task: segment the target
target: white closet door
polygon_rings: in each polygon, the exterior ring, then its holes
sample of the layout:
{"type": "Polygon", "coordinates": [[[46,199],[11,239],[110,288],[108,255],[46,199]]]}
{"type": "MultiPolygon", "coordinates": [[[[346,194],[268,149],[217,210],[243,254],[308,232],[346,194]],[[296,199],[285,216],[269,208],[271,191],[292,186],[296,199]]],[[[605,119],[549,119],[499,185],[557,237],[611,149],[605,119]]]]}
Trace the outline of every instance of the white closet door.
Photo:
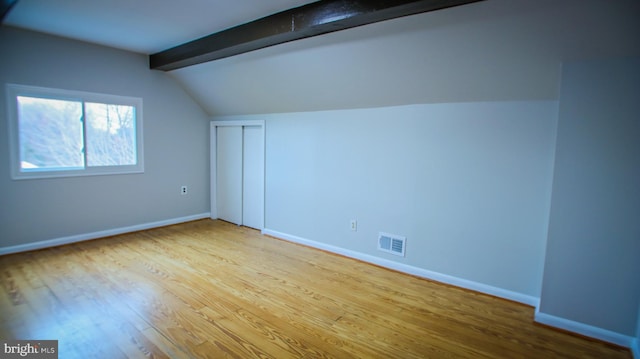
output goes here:
{"type": "Polygon", "coordinates": [[[217,165],[216,178],[216,197],[217,201],[216,206],[218,218],[239,225],[243,223],[242,212],[242,207],[243,147],[243,128],[240,126],[223,126],[217,127],[216,136],[216,161],[217,165]]]}
{"type": "Polygon", "coordinates": [[[263,192],[264,182],[263,178],[264,168],[264,148],[262,136],[262,128],[259,126],[244,126],[243,157],[243,181],[242,224],[256,229],[263,229],[263,192]]]}

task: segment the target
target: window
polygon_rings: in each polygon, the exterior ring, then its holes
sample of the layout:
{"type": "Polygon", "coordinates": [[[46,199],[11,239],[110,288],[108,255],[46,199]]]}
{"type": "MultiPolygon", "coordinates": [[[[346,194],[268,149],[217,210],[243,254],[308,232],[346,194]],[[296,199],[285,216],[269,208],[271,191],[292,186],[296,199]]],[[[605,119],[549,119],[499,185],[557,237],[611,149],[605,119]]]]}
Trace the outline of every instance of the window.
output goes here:
{"type": "Polygon", "coordinates": [[[11,171],[13,179],[56,177],[107,174],[134,173],[143,172],[142,129],[142,99],[136,98],[8,84],[7,88],[10,129],[11,171]]]}

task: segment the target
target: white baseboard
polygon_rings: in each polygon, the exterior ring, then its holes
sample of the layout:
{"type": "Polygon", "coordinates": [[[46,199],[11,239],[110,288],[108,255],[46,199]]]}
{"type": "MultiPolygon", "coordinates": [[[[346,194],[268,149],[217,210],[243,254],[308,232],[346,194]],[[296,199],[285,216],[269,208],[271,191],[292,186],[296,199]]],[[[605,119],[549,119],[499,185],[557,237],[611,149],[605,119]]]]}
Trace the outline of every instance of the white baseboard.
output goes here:
{"type": "Polygon", "coordinates": [[[323,243],[306,239],[280,232],[268,229],[264,229],[261,233],[288,241],[305,245],[341,255],[404,273],[471,290],[536,307],[539,305],[539,298],[472,281],[408,265],[362,253],[323,243]]]}
{"type": "Polygon", "coordinates": [[[187,222],[211,217],[209,212],[200,214],[176,218],[160,221],[147,223],[108,230],[89,233],[58,238],[30,243],[6,247],[0,247],[0,255],[29,251],[58,246],[78,242],[116,235],[138,231],[187,222]]]}
{"type": "Polygon", "coordinates": [[[631,348],[635,358],[639,358],[637,351],[637,339],[615,332],[574,321],[540,312],[538,307],[535,313],[534,319],[536,322],[572,332],[628,348],[631,348]],[[633,345],[634,341],[636,346],[634,353],[633,345]]]}
{"type": "MultiPolygon", "coordinates": [[[[472,281],[404,264],[362,253],[268,229],[264,229],[261,233],[281,239],[334,253],[405,273],[475,291],[517,302],[532,306],[536,308],[534,320],[539,323],[562,329],[625,347],[630,348],[634,359],[640,359],[640,345],[638,339],[596,327],[547,314],[539,311],[539,298],[472,281]]],[[[210,212],[194,215],[101,231],[6,247],[0,247],[0,255],[29,251],[111,236],[187,222],[211,217],[210,212]]]]}
{"type": "Polygon", "coordinates": [[[264,228],[263,233],[277,238],[305,245],[341,255],[359,260],[390,269],[424,278],[479,292],[532,306],[535,308],[535,321],[547,325],[625,347],[630,348],[635,359],[640,359],[638,339],[610,331],[539,312],[540,299],[535,297],[460,278],[400,263],[327,244],[264,228]]]}

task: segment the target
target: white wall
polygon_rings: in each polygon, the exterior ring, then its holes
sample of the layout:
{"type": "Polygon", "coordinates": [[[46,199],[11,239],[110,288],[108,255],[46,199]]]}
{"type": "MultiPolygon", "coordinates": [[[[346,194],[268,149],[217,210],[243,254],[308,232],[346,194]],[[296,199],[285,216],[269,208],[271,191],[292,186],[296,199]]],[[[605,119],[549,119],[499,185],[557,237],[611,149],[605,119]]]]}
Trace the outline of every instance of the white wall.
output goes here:
{"type": "Polygon", "coordinates": [[[539,297],[544,257],[551,186],[557,103],[553,101],[538,101],[421,105],[368,109],[226,117],[218,119],[266,119],[266,229],[291,235],[535,297],[539,297]],[[379,231],[407,236],[406,259],[377,251],[377,235],[379,231]],[[358,232],[350,232],[349,219],[358,220],[358,232]]]}
{"type": "Polygon", "coordinates": [[[22,245],[30,243],[201,214],[209,212],[208,118],[189,96],[166,74],[149,70],[146,56],[0,26],[0,147],[0,248],[22,245]],[[138,97],[143,98],[145,174],[65,178],[15,181],[9,177],[8,130],[5,83],[12,83],[138,97]],[[179,186],[189,185],[189,196],[179,196],[179,186]]]}
{"type": "Polygon", "coordinates": [[[597,60],[568,63],[564,64],[560,105],[553,194],[540,312],[632,337],[636,336],[640,287],[640,58],[597,60]]]}

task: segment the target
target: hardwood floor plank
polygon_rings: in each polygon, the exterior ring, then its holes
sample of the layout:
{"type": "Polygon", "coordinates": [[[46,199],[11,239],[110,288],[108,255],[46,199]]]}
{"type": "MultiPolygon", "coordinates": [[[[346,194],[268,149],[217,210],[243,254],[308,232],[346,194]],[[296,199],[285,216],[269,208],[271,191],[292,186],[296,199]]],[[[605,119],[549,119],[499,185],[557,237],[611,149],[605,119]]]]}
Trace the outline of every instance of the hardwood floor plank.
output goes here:
{"type": "MultiPolygon", "coordinates": [[[[145,339],[161,350],[163,355],[165,355],[173,359],[189,358],[193,358],[193,356],[179,348],[178,346],[153,327],[149,327],[141,332],[145,339]]],[[[203,358],[207,356],[195,356],[199,358],[201,357],[203,358]]],[[[192,351],[193,354],[196,351],[192,351]]]]}
{"type": "Polygon", "coordinates": [[[60,358],[391,358],[631,358],[629,350],[553,329],[533,323],[533,308],[482,294],[402,274],[347,258],[261,235],[258,231],[219,221],[202,220],[38,251],[0,256],[0,337],[14,339],[59,339],[60,358]]]}

